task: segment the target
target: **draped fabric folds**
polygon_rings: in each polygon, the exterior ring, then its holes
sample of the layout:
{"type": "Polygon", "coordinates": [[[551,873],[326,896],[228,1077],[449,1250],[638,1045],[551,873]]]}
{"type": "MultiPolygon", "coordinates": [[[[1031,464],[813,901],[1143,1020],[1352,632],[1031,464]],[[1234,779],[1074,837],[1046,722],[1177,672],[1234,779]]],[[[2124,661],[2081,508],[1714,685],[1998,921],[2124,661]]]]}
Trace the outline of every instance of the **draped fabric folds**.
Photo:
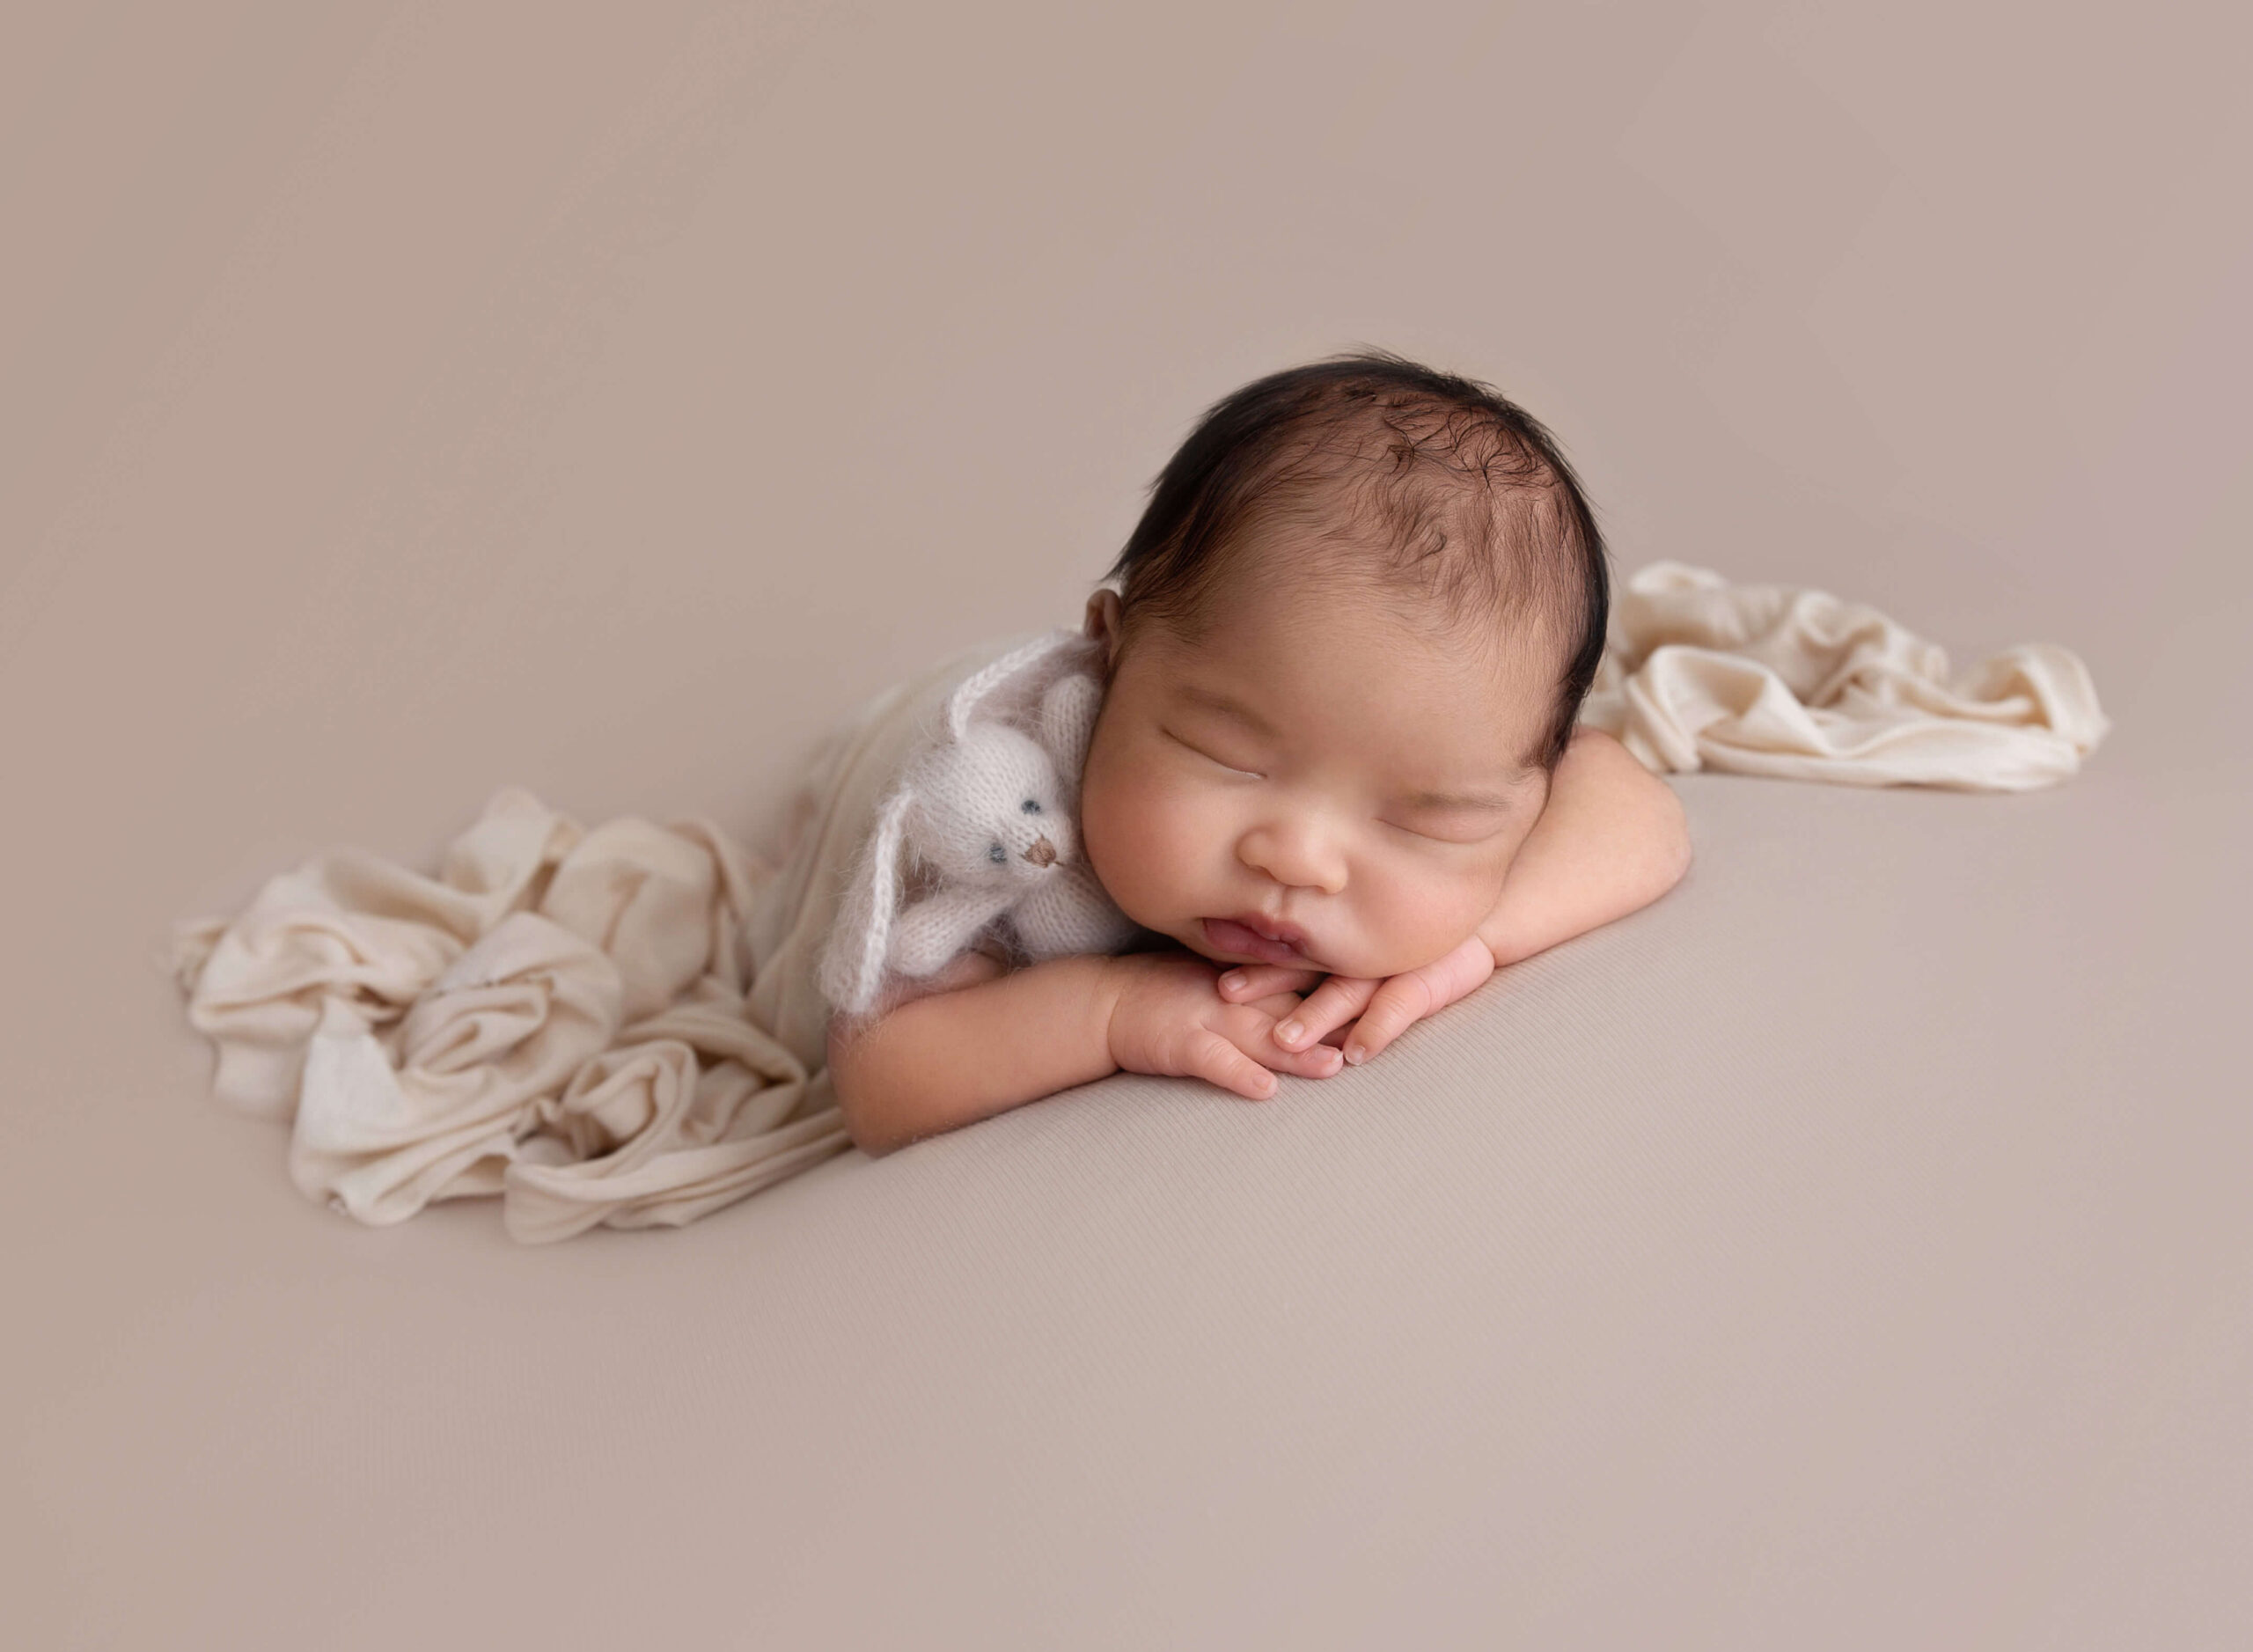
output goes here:
{"type": "Polygon", "coordinates": [[[1710,769],[1854,785],[1913,784],[1959,789],[2021,790],[2055,783],[2073,775],[2109,730],[2088,670],[2075,654],[2051,642],[2012,646],[1960,674],[1951,674],[1945,651],[1875,610],[1811,589],[1732,584],[1709,570],[1658,562],[1636,573],[1614,598],[1606,653],[1581,720],[1616,735],[1643,764],[1659,772],[1710,769]]]}
{"type": "Polygon", "coordinates": [[[216,1046],[213,1091],[230,1105],[290,1125],[289,1174],[306,1195],[371,1225],[400,1222],[437,1200],[497,1194],[509,1233],[527,1243],[564,1239],[592,1227],[679,1226],[838,1153],[850,1144],[825,1066],[828,1014],[814,975],[853,859],[902,755],[958,680],[994,650],[960,655],[880,696],[822,747],[796,802],[789,848],[780,865],[767,864],[703,819],[664,826],[627,816],[588,831],[518,787],[500,789],[429,877],[350,847],[330,850],[268,882],[241,914],[176,925],[165,960],[186,994],[188,1020],[216,1046]]]}

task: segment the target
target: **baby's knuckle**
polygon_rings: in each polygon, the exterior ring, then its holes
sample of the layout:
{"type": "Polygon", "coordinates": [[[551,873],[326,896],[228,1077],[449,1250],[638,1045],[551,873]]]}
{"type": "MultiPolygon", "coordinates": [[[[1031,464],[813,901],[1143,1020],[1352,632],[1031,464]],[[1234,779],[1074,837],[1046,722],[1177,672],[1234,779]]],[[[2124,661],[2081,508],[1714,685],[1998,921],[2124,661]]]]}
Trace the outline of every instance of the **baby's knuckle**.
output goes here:
{"type": "Polygon", "coordinates": [[[1405,1002],[1396,999],[1376,1005],[1362,1017],[1365,1032],[1373,1027],[1385,1038],[1390,1039],[1419,1017],[1405,1002]]]}

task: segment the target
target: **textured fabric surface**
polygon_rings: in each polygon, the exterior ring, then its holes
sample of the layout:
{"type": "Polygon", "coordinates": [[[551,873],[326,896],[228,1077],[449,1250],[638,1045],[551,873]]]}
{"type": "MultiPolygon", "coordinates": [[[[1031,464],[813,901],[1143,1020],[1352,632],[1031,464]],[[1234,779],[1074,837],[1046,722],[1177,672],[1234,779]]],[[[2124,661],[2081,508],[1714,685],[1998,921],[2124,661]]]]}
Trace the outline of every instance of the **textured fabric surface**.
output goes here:
{"type": "Polygon", "coordinates": [[[2253,1129],[2242,1030],[2252,841],[2253,411],[2244,7],[2022,9],[1986,0],[1570,6],[806,4],[32,4],[0,8],[0,1099],[11,1171],[0,1212],[0,1575],[9,1646],[89,1652],[439,1648],[1552,1648],[1737,1652],[2235,1648],[2253,1612],[2253,1129]],[[1251,1105],[1190,1083],[1119,1076],[875,1160],[848,1151],[686,1227],[523,1246],[474,1199],[373,1229],[312,1205],[288,1180],[285,1129],[212,1099],[212,1053],[150,958],[182,914],[231,914],[331,843],[427,871],[505,776],[577,822],[712,820],[785,875],[792,786],[853,709],[957,648],[1076,615],[1197,410],[1259,373],[1366,340],[1488,378],[1558,433],[1625,571],[1661,557],[1868,603],[1968,661],[2037,638],[2081,652],[2117,727],[2069,783],[2007,796],[1677,774],[1698,859],[1648,911],[1508,970],[1361,1068],[1251,1105]]]}

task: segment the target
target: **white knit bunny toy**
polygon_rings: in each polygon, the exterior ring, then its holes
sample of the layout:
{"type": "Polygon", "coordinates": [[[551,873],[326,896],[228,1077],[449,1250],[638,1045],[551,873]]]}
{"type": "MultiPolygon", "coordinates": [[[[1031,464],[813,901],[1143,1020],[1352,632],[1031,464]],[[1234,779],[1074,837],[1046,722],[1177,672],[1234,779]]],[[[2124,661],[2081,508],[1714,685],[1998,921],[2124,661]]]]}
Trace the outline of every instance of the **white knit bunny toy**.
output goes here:
{"type": "Polygon", "coordinates": [[[1060,629],[1006,655],[968,678],[948,699],[943,730],[903,765],[901,778],[878,811],[875,830],[855,872],[819,966],[818,983],[832,1006],[849,1016],[866,1015],[880,995],[888,973],[919,978],[933,975],[999,923],[1014,937],[1016,951],[1031,962],[1073,953],[1111,951],[1138,929],[1111,901],[1082,856],[1076,822],[1081,774],[1102,695],[1095,668],[1098,648],[1076,632],[1060,629]],[[932,887],[921,899],[906,902],[906,873],[920,865],[932,887]]]}

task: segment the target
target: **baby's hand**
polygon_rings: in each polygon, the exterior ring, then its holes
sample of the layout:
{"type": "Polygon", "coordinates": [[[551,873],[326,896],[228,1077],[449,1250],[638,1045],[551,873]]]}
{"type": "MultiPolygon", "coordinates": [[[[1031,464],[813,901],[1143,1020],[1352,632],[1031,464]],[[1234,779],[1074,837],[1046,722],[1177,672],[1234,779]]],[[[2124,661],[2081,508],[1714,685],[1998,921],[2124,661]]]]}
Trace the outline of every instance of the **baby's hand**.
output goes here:
{"type": "Polygon", "coordinates": [[[1273,1096],[1276,1085],[1269,1068],[1310,1078],[1327,1077],[1340,1070],[1339,1053],[1324,1045],[1294,1051],[1277,1044],[1273,1035],[1278,1016],[1302,1009],[1294,992],[1273,991],[1238,1002],[1224,1002],[1215,989],[1219,967],[1185,951],[1125,955],[1116,959],[1119,983],[1108,1024],[1111,1057],[1125,1070],[1155,1075],[1197,1076],[1255,1101],[1273,1096]]]}
{"type": "Polygon", "coordinates": [[[1408,1026],[1462,997],[1484,982],[1495,970],[1494,956],[1485,941],[1475,934],[1447,956],[1430,965],[1383,980],[1321,975],[1318,972],[1261,965],[1238,966],[1221,977],[1217,988],[1224,1002],[1270,1003],[1277,994],[1289,995],[1322,982],[1295,1010],[1281,1013],[1274,1040],[1282,1050],[1311,1052],[1333,1037],[1343,1042],[1343,1061],[1357,1065],[1383,1050],[1408,1026]]]}

